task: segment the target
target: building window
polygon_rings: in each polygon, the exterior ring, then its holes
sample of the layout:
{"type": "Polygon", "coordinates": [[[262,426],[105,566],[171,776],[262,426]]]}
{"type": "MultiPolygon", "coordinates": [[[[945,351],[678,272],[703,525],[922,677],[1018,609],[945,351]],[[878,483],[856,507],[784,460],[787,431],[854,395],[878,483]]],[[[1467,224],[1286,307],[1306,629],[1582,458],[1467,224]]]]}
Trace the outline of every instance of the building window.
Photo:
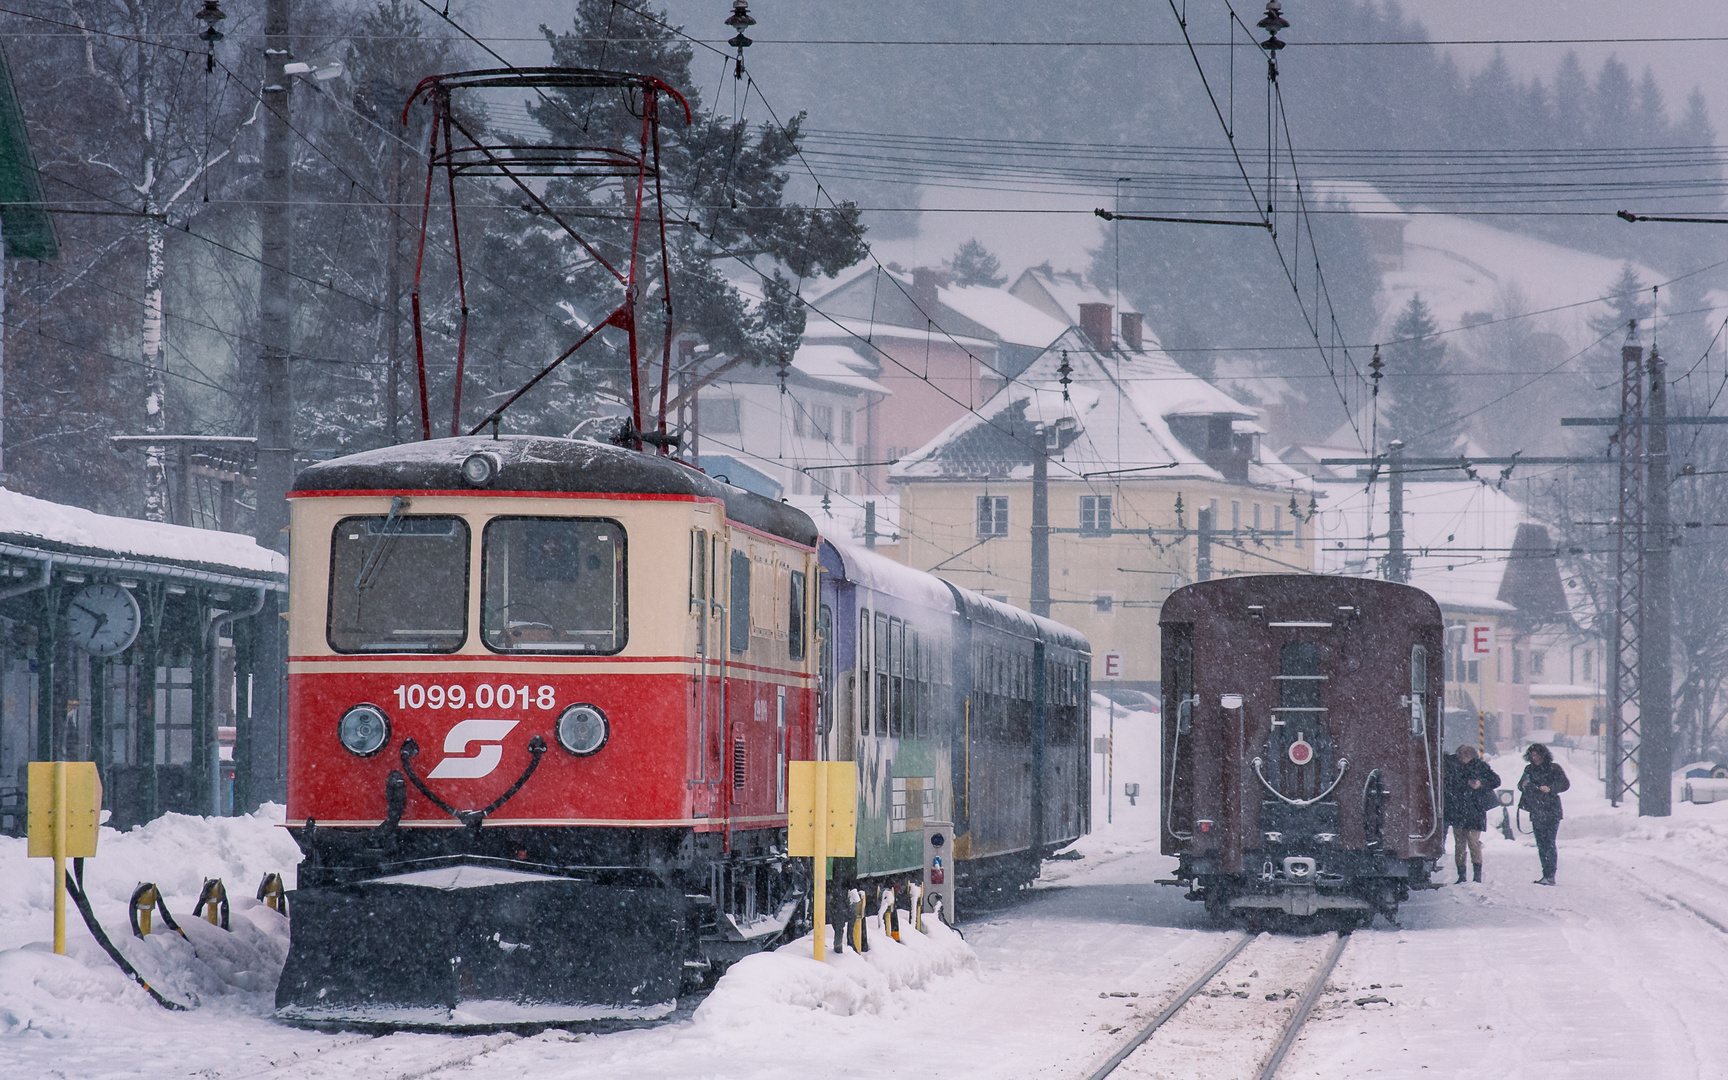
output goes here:
{"type": "Polygon", "coordinates": [[[811,409],[812,435],[815,439],[826,441],[830,439],[833,431],[833,408],[829,405],[813,405],[811,409]]]}
{"type": "Polygon", "coordinates": [[[854,417],[851,410],[842,408],[840,415],[840,444],[845,445],[852,445],[854,441],[854,417]]]}
{"type": "Polygon", "coordinates": [[[1262,505],[1258,503],[1252,505],[1252,528],[1256,533],[1262,530],[1262,505]]]}
{"type": "Polygon", "coordinates": [[[701,401],[701,425],[707,432],[717,434],[735,434],[740,432],[740,404],[737,398],[718,398],[701,401]]]}
{"type": "Polygon", "coordinates": [[[1582,678],[1587,681],[1591,680],[1593,676],[1592,668],[1593,664],[1593,653],[1590,651],[1585,651],[1582,655],[1582,678]]]}
{"type": "Polygon", "coordinates": [[[1103,616],[1113,615],[1115,611],[1115,598],[1113,593],[1102,592],[1092,594],[1092,604],[1095,614],[1103,616]]]}
{"type": "Polygon", "coordinates": [[[1475,684],[1480,683],[1480,661],[1474,660],[1470,660],[1465,663],[1466,669],[1466,681],[1475,684]]]}
{"type": "Polygon", "coordinates": [[[1241,503],[1238,501],[1231,501],[1231,530],[1234,532],[1241,530],[1241,503]]]}
{"type": "Polygon", "coordinates": [[[977,536],[981,538],[1004,537],[1008,535],[1008,496],[979,496],[976,503],[977,511],[977,536]]]}
{"type": "Polygon", "coordinates": [[[1530,670],[1533,678],[1544,675],[1544,669],[1545,653],[1538,651],[1532,651],[1530,654],[1530,670]]]}
{"type": "Polygon", "coordinates": [[[840,487],[840,493],[844,496],[850,496],[853,492],[852,474],[849,472],[842,472],[839,477],[840,487]]]}
{"type": "Polygon", "coordinates": [[[1283,507],[1280,505],[1274,505],[1273,510],[1273,522],[1274,546],[1282,546],[1283,538],[1282,534],[1284,530],[1282,518],[1283,507]]]}
{"type": "Polygon", "coordinates": [[[1079,525],[1082,534],[1097,535],[1109,535],[1112,530],[1112,496],[1082,496],[1080,500],[1079,525]]]}
{"type": "Polygon", "coordinates": [[[792,410],[793,432],[795,437],[802,438],[806,436],[806,412],[803,406],[792,398],[792,410]]]}

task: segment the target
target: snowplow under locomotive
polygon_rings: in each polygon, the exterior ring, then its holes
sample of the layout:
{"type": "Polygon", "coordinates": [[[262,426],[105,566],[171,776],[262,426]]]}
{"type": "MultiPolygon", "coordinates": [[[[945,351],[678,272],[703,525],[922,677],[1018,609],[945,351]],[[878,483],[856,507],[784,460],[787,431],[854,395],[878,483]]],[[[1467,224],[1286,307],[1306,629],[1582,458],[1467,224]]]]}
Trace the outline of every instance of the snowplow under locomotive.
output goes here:
{"type": "Polygon", "coordinates": [[[1080,635],[870,554],[822,542],[802,511],[728,486],[672,459],[590,442],[511,436],[450,438],[362,453],[305,469],[292,495],[288,823],[303,853],[292,909],[290,954],[277,990],[278,1016],[296,1022],[438,1027],[660,1017],[670,1012],[689,973],[710,970],[807,929],[808,867],[786,856],[787,762],[820,758],[859,762],[858,857],[834,868],[842,885],[905,882],[922,871],[922,820],[954,821],[958,878],[1015,884],[1035,877],[1042,856],[1085,832],[1087,647],[1080,635]],[[998,757],[1026,781],[997,791],[973,770],[998,757]]]}
{"type": "Polygon", "coordinates": [[[1443,625],[1438,605],[1426,593],[1408,586],[1367,579],[1268,574],[1202,582],[1179,589],[1166,600],[1161,613],[1163,698],[1162,851],[1180,859],[1175,881],[1219,916],[1307,918],[1326,912],[1366,924],[1377,911],[1391,919],[1411,889],[1426,888],[1443,843],[1440,733],[1443,625]]]}

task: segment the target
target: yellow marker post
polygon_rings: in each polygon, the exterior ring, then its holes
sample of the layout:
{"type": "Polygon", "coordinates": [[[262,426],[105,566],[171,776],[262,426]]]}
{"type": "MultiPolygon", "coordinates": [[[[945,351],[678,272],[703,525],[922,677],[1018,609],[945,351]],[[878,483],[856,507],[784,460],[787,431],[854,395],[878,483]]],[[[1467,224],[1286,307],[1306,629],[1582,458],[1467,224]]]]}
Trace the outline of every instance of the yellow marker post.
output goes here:
{"type": "Polygon", "coordinates": [[[65,954],[65,864],[67,859],[93,857],[96,853],[102,793],[99,775],[93,762],[30,762],[28,774],[28,857],[52,857],[54,861],[54,952],[65,954]]]}
{"type": "Polygon", "coordinates": [[[856,805],[856,768],[853,762],[829,761],[796,761],[788,763],[788,855],[813,858],[813,956],[818,961],[825,959],[827,862],[830,857],[851,857],[855,855],[856,805]]]}

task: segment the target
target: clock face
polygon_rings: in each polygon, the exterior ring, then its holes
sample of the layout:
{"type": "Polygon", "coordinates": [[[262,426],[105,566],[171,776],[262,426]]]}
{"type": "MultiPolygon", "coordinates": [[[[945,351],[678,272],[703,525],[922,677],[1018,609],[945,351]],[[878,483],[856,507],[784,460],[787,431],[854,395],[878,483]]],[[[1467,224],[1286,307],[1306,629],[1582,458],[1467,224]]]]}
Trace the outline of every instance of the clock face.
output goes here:
{"type": "Polygon", "coordinates": [[[136,638],[141,624],[140,609],[131,592],[117,585],[105,583],[86,586],[73,596],[67,611],[67,622],[69,634],[74,644],[97,656],[113,656],[127,649],[136,638]]]}

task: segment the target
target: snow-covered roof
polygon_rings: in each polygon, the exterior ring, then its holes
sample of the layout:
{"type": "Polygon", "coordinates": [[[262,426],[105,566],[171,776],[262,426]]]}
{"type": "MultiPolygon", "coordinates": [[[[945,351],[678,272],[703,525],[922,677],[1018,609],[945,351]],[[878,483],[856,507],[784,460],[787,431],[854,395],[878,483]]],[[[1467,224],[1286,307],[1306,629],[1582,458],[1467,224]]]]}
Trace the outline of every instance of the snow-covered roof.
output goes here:
{"type": "Polygon", "coordinates": [[[1010,293],[1053,317],[1058,314],[1072,325],[1078,325],[1080,320],[1079,306],[1084,303],[1099,303],[1115,306],[1115,299],[1109,294],[1086,283],[1080,273],[1072,271],[1054,271],[1047,264],[1025,270],[1009,289],[1010,293]]]}
{"type": "MultiPolygon", "coordinates": [[[[1077,328],[1070,328],[1019,377],[974,412],[962,417],[922,448],[904,458],[889,474],[897,481],[985,475],[1017,479],[1030,478],[1030,452],[1017,433],[1031,423],[1052,423],[1067,416],[1079,423],[1080,435],[1051,458],[1051,479],[1078,477],[1087,472],[1167,465],[1173,468],[1129,477],[1141,479],[1200,478],[1220,480],[1225,478],[1177,437],[1166,418],[1223,415],[1239,421],[1257,421],[1257,412],[1183,369],[1162,352],[1098,354],[1077,328]],[[1060,367],[1065,352],[1071,368],[1069,384],[1062,386],[1060,367]]],[[[1249,465],[1249,482],[1284,485],[1302,479],[1299,473],[1268,457],[1249,465]]]]}
{"type": "MultiPolygon", "coordinates": [[[[1514,607],[1498,598],[1519,524],[1529,520],[1523,505],[1492,485],[1473,481],[1419,481],[1406,483],[1404,490],[1405,546],[1411,562],[1410,584],[1428,591],[1443,607],[1510,613],[1514,607]]],[[[1316,570],[1327,573],[1378,577],[1388,529],[1387,496],[1383,483],[1370,492],[1364,485],[1326,484],[1333,497],[1326,500],[1312,525],[1316,544],[1316,570]]]]}
{"type": "Polygon", "coordinates": [[[239,571],[249,575],[286,575],[286,557],[261,546],[251,537],[239,534],[112,516],[29,496],[0,487],[0,541],[29,546],[46,545],[55,549],[101,556],[118,556],[239,571]]]}
{"type": "Polygon", "coordinates": [[[888,395],[892,392],[869,376],[872,365],[853,349],[844,345],[811,343],[801,345],[793,356],[792,367],[813,380],[867,392],[888,395]]]}
{"type": "Polygon", "coordinates": [[[837,315],[813,314],[808,318],[803,338],[805,342],[823,341],[864,342],[880,339],[928,341],[938,344],[952,342],[974,351],[995,349],[998,342],[985,338],[944,332],[940,329],[901,326],[890,323],[837,315]]]}
{"type": "Polygon", "coordinates": [[[1070,325],[1053,317],[1003,289],[984,286],[954,286],[938,289],[938,297],[944,304],[998,334],[1004,342],[1041,348],[1056,340],[1070,325]]]}

